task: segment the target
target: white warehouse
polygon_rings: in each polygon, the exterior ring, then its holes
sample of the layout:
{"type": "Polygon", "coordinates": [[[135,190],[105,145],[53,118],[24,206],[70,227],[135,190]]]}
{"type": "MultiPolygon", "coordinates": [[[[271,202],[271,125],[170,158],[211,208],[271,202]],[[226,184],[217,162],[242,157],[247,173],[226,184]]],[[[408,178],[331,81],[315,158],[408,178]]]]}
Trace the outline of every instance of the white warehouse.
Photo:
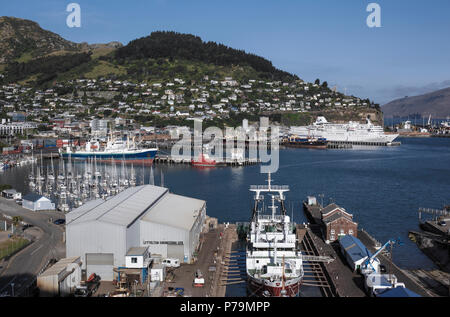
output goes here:
{"type": "Polygon", "coordinates": [[[113,280],[113,268],[124,267],[127,250],[133,247],[148,247],[150,254],[158,254],[164,257],[178,258],[182,262],[192,262],[194,253],[199,245],[199,239],[206,217],[206,201],[173,194],[167,188],[150,185],[145,185],[130,188],[106,200],[99,199],[89,202],[66,215],[66,256],[81,256],[83,260],[83,266],[88,276],[92,273],[96,273],[101,276],[102,280],[113,280]]]}

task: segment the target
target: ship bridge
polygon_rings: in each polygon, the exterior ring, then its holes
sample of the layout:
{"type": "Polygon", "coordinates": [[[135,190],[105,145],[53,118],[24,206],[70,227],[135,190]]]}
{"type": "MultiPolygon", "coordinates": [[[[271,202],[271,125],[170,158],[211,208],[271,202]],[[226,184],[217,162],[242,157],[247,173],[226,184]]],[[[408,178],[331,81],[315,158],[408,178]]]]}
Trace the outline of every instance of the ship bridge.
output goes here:
{"type": "Polygon", "coordinates": [[[269,172],[267,182],[268,180],[268,185],[251,185],[249,190],[256,193],[255,200],[259,200],[261,197],[261,193],[266,192],[277,192],[279,196],[280,200],[284,200],[284,193],[290,191],[289,186],[285,185],[272,185],[271,175],[269,172]]]}

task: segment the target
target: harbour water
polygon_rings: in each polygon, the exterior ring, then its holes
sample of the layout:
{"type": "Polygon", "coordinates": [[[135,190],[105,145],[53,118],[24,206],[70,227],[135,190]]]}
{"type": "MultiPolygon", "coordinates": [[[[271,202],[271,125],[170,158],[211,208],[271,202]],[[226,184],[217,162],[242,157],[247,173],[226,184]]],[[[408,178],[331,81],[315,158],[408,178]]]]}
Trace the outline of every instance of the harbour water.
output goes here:
{"type": "MultiPolygon", "coordinates": [[[[326,150],[286,149],[280,150],[280,169],[272,176],[274,184],[289,185],[291,190],[287,195],[287,209],[297,223],[306,222],[300,203],[309,195],[324,194],[323,203],[333,201],[353,214],[360,227],[364,229],[381,242],[394,238],[399,238],[405,243],[394,250],[394,260],[400,267],[411,269],[417,268],[430,269],[436,267],[408,238],[408,231],[418,229],[418,218],[417,211],[418,207],[441,208],[450,202],[450,139],[426,138],[407,138],[399,140],[403,143],[398,147],[372,147],[342,150],[326,150]]],[[[155,183],[159,186],[162,172],[164,176],[164,185],[174,193],[207,200],[207,214],[218,218],[220,222],[250,221],[252,198],[249,185],[264,183],[268,176],[260,173],[259,166],[212,168],[196,168],[186,165],[154,165],[155,183]]],[[[9,184],[25,194],[29,191],[27,184],[31,166],[23,166],[4,171],[0,176],[0,183],[9,184]]],[[[137,184],[141,183],[142,167],[135,166],[137,184]]],[[[149,182],[150,169],[145,166],[145,183],[149,182]]],[[[81,172],[85,163],[76,163],[81,172]]],[[[119,173],[121,166],[117,166],[119,173]]]]}

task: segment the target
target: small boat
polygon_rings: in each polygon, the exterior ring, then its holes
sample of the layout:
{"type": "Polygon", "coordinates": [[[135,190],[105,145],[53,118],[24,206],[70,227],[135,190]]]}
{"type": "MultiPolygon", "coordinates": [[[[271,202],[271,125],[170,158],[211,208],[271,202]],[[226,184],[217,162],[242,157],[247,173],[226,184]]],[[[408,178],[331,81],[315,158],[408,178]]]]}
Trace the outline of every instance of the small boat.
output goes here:
{"type": "Polygon", "coordinates": [[[194,166],[201,167],[215,167],[217,164],[216,160],[210,159],[208,155],[203,153],[201,154],[200,154],[197,160],[192,159],[190,163],[194,166]]]}

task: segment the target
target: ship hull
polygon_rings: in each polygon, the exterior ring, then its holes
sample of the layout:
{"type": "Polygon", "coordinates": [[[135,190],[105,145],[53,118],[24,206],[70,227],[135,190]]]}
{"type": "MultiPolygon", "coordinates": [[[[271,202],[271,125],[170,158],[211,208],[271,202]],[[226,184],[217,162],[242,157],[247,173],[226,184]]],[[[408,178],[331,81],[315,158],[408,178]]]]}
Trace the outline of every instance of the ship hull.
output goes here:
{"type": "Polygon", "coordinates": [[[255,278],[249,275],[247,281],[247,286],[250,296],[263,297],[279,297],[283,296],[292,297],[297,297],[299,294],[300,287],[302,279],[301,277],[285,281],[284,289],[286,291],[284,295],[282,294],[283,286],[281,281],[272,281],[261,279],[255,278]]]}
{"type": "Polygon", "coordinates": [[[299,148],[318,149],[326,149],[327,147],[327,142],[325,141],[307,141],[303,142],[289,142],[283,145],[287,146],[285,147],[295,148],[299,148]]]}

